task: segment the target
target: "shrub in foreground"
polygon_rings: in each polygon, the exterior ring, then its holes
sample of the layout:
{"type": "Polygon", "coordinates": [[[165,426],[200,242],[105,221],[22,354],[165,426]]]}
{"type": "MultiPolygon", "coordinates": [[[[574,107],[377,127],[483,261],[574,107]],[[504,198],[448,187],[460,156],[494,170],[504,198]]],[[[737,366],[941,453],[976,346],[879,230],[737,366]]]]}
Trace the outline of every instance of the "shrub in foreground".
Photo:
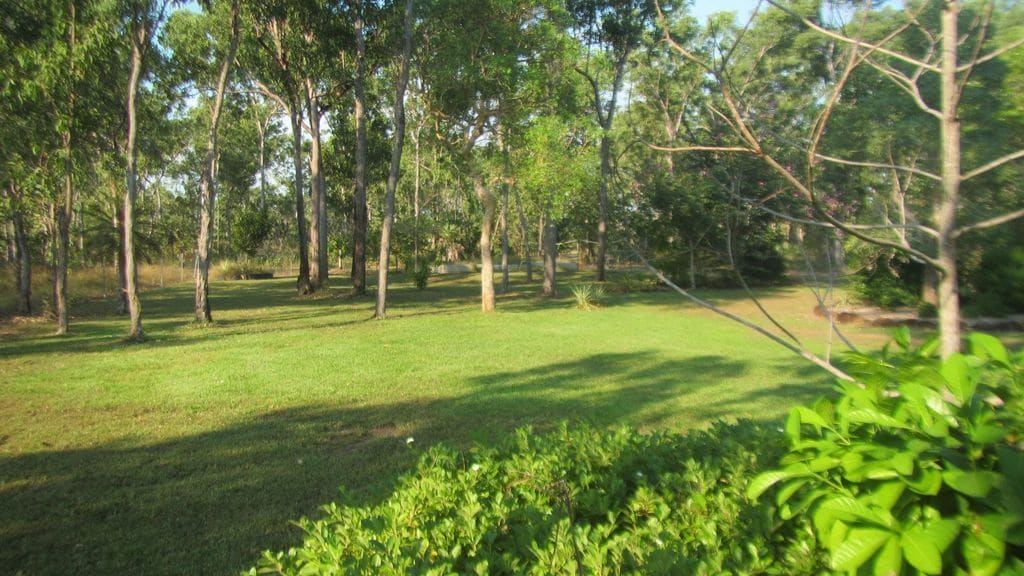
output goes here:
{"type": "Polygon", "coordinates": [[[839,400],[820,399],[813,407],[796,407],[791,413],[785,429],[792,447],[778,469],[761,474],[750,484],[749,495],[755,498],[772,486],[781,520],[811,518],[816,539],[829,551],[831,568],[847,573],[900,574],[1024,574],[1024,422],[1022,400],[1024,357],[1009,354],[995,337],[977,334],[970,337],[969,354],[957,354],[942,362],[934,358],[935,341],[912,351],[907,331],[897,333],[898,352],[877,359],[858,355],[851,362],[859,382],[839,384],[839,400]]]}
{"type": "Polygon", "coordinates": [[[783,436],[776,431],[741,422],[737,425],[721,425],[685,436],[658,433],[647,435],[624,429],[613,432],[565,426],[558,432],[540,436],[522,428],[500,448],[476,448],[464,454],[439,446],[424,454],[415,472],[403,479],[395,492],[380,505],[367,507],[326,506],[323,519],[299,521],[306,534],[303,546],[284,552],[266,552],[251,573],[312,574],[794,574],[820,572],[819,557],[813,552],[807,527],[779,532],[767,505],[751,505],[744,496],[750,478],[778,460],[784,450],[783,436]]]}

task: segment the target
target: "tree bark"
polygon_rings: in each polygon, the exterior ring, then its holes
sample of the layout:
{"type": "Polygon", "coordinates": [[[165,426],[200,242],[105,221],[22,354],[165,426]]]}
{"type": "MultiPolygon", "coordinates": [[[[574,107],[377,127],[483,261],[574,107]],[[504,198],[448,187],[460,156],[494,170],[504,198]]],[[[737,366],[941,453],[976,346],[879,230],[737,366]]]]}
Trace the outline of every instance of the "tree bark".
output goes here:
{"type": "Polygon", "coordinates": [[[70,241],[70,226],[74,200],[72,142],[72,135],[75,112],[75,64],[74,59],[76,44],[76,6],[74,0],[69,0],[68,5],[68,33],[67,37],[68,57],[68,85],[66,126],[62,136],[64,153],[64,187],[63,202],[58,206],[56,216],[57,241],[55,247],[55,258],[53,274],[54,310],[57,324],[56,335],[65,335],[68,331],[68,313],[67,288],[70,241]]]}
{"type": "Polygon", "coordinates": [[[387,179],[383,223],[381,235],[376,306],[375,317],[382,320],[386,315],[388,276],[388,263],[390,259],[390,241],[394,219],[395,199],[404,142],[406,119],[404,101],[408,79],[412,48],[413,0],[406,0],[404,18],[403,51],[396,91],[394,109],[395,123],[394,146],[392,152],[389,174],[387,179]]]}
{"type": "Polygon", "coordinates": [[[480,239],[481,265],[481,307],[483,312],[492,312],[495,308],[495,300],[493,259],[491,239],[492,235],[494,214],[496,210],[496,197],[485,187],[482,174],[475,172],[473,176],[474,192],[484,208],[480,239]]]}
{"type": "Polygon", "coordinates": [[[31,300],[31,256],[29,249],[22,208],[20,204],[20,194],[14,182],[9,182],[6,190],[11,210],[10,230],[12,247],[10,257],[14,265],[18,294],[17,314],[30,315],[32,311],[31,300]]]}
{"type": "Polygon", "coordinates": [[[543,244],[544,258],[544,277],[542,291],[543,296],[552,297],[557,296],[556,272],[557,274],[557,227],[553,221],[549,218],[545,218],[544,229],[544,240],[543,244]]]}
{"type": "Polygon", "coordinates": [[[322,162],[319,99],[316,93],[316,87],[312,79],[306,78],[306,100],[310,126],[311,144],[309,163],[310,168],[312,215],[310,222],[310,278],[313,288],[318,289],[326,283],[328,275],[327,244],[326,193],[322,162]]]}
{"type": "Polygon", "coordinates": [[[501,292],[504,293],[508,291],[509,283],[509,240],[507,216],[509,208],[509,185],[507,181],[503,184],[502,197],[502,206],[500,214],[501,240],[501,263],[502,269],[501,292]]]}
{"type": "Polygon", "coordinates": [[[214,227],[214,209],[216,198],[216,162],[218,129],[223,100],[231,67],[234,60],[239,38],[239,7],[238,0],[233,0],[231,6],[231,36],[227,52],[221,66],[211,113],[203,168],[200,185],[200,222],[197,241],[197,251],[195,273],[195,306],[194,313],[196,322],[209,322],[213,321],[209,297],[209,276],[210,256],[214,227]]]}
{"type": "Polygon", "coordinates": [[[140,341],[144,339],[142,324],[142,309],[138,291],[138,275],[134,243],[135,203],[138,193],[136,134],[137,130],[136,107],[137,93],[142,70],[143,47],[148,40],[148,31],[143,23],[135,22],[132,29],[131,62],[127,101],[128,125],[125,151],[126,161],[126,182],[127,186],[124,202],[123,222],[125,262],[125,290],[128,310],[130,318],[129,341],[140,341]]]}
{"type": "Polygon", "coordinates": [[[114,228],[118,242],[114,262],[118,285],[116,314],[128,314],[127,286],[125,241],[124,222],[124,204],[120,200],[120,196],[115,183],[112,179],[110,184],[112,193],[114,207],[112,224],[114,228]]]}
{"type": "Polygon", "coordinates": [[[597,110],[598,119],[602,129],[602,135],[600,145],[600,178],[598,194],[599,206],[598,237],[598,248],[596,272],[597,280],[601,282],[605,281],[605,273],[607,253],[607,237],[609,202],[608,197],[608,182],[611,171],[610,159],[611,141],[611,131],[616,108],[617,97],[622,84],[630,53],[627,48],[616,62],[616,69],[607,109],[602,114],[599,96],[595,91],[595,106],[597,110]]]}
{"type": "MultiPolygon", "coordinates": [[[[356,45],[356,71],[354,89],[354,111],[356,126],[356,168],[353,221],[354,219],[353,262],[351,274],[354,294],[363,295],[366,291],[366,244],[368,223],[366,189],[366,151],[367,145],[365,119],[365,47],[363,13],[363,1],[358,0],[355,21],[356,45]]],[[[386,261],[380,265],[387,266],[386,261]]]]}
{"type": "Polygon", "coordinates": [[[533,283],[532,256],[529,244],[529,233],[527,221],[518,189],[513,187],[513,192],[515,196],[523,245],[523,254],[525,259],[526,271],[526,283],[533,283]]]}
{"type": "Polygon", "coordinates": [[[308,255],[307,234],[304,200],[304,186],[302,140],[301,109],[296,101],[289,110],[293,144],[293,159],[295,186],[295,198],[299,261],[299,271],[296,285],[298,293],[303,295],[312,293],[313,289],[310,279],[310,268],[308,255]]]}
{"type": "Polygon", "coordinates": [[[414,218],[413,235],[413,249],[414,271],[419,273],[420,267],[420,245],[419,230],[420,208],[420,186],[421,176],[419,126],[415,132],[414,151],[415,151],[414,158],[415,169],[413,201],[414,218]]]}
{"type": "Polygon", "coordinates": [[[957,273],[956,216],[961,178],[960,122],[957,113],[958,104],[957,65],[959,0],[948,0],[945,4],[942,15],[941,117],[942,195],[935,211],[935,219],[939,234],[937,257],[940,268],[940,276],[938,284],[938,307],[941,356],[945,359],[961,350],[959,293],[957,273]]]}

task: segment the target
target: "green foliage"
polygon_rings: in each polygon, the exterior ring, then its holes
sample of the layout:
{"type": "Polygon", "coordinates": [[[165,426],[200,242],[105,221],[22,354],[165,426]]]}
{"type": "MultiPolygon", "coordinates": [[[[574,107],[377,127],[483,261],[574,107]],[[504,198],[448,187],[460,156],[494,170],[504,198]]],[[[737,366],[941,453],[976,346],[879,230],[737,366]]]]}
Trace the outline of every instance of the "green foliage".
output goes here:
{"type": "Polygon", "coordinates": [[[414,269],[411,274],[415,287],[419,290],[424,290],[427,288],[428,280],[430,276],[430,267],[426,265],[421,265],[418,269],[414,269]]]}
{"type": "Polygon", "coordinates": [[[902,268],[890,264],[888,255],[881,255],[872,265],[858,270],[854,275],[850,287],[854,295],[866,302],[885,308],[890,308],[902,306],[916,306],[920,300],[919,295],[914,292],[911,284],[912,274],[901,273],[902,268]]]}
{"type": "Polygon", "coordinates": [[[839,400],[819,399],[813,406],[793,408],[785,428],[792,447],[777,469],[760,475],[750,484],[749,495],[755,499],[775,484],[774,499],[780,519],[811,518],[818,543],[829,551],[832,569],[850,573],[873,570],[877,574],[925,573],[1018,574],[1024,569],[1024,407],[1020,390],[1024,381],[1024,354],[1010,354],[996,338],[978,333],[970,336],[969,352],[940,361],[933,357],[938,344],[933,340],[912,351],[907,329],[896,332],[897,352],[889,353],[888,346],[879,359],[855,354],[849,362],[859,381],[839,383],[839,400]]]}
{"type": "Polygon", "coordinates": [[[267,208],[251,206],[242,209],[237,214],[231,230],[233,248],[240,253],[250,256],[254,256],[264,244],[273,230],[273,222],[267,208]]]}
{"type": "Polygon", "coordinates": [[[750,477],[783,451],[782,436],[746,422],[734,425],[717,424],[708,430],[684,436],[672,434],[643,435],[628,429],[606,432],[586,427],[566,427],[548,435],[537,435],[525,427],[496,449],[476,448],[464,454],[439,446],[424,453],[415,472],[402,480],[397,490],[382,504],[367,507],[325,506],[322,520],[298,522],[307,535],[302,546],[285,552],[267,552],[249,574],[574,574],[631,573],[651,574],[812,573],[819,568],[806,547],[787,558],[771,535],[772,521],[765,506],[750,506],[743,496],[750,477]]]}
{"type": "Polygon", "coordinates": [[[600,303],[606,296],[606,291],[603,285],[599,284],[578,284],[572,286],[571,290],[574,300],[576,308],[580,310],[593,310],[599,307],[600,303]]]}
{"type": "Polygon", "coordinates": [[[249,262],[227,261],[221,263],[218,267],[218,274],[221,279],[226,280],[245,280],[273,278],[273,269],[258,262],[249,262]]]}

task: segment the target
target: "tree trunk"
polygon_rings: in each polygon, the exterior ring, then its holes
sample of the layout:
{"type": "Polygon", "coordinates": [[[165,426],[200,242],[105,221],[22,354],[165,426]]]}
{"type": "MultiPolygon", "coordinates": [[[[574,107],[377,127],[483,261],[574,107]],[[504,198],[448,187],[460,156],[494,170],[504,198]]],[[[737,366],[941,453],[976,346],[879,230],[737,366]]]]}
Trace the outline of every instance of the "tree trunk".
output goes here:
{"type": "Polygon", "coordinates": [[[326,198],[326,193],[322,162],[319,100],[312,79],[306,78],[306,100],[309,117],[311,144],[309,164],[310,168],[312,215],[310,222],[310,271],[311,283],[316,290],[325,284],[328,276],[326,198]]]}
{"type": "Polygon", "coordinates": [[[495,308],[495,298],[493,260],[491,239],[492,235],[494,214],[496,210],[496,200],[493,194],[485,188],[482,174],[474,172],[473,177],[474,190],[484,209],[480,239],[481,265],[481,307],[483,312],[492,312],[495,308]]]}
{"type": "Polygon", "coordinates": [[[557,271],[557,227],[553,221],[549,218],[545,218],[543,247],[544,255],[544,277],[542,291],[543,296],[552,297],[557,295],[556,275],[557,271]]]}
{"type": "Polygon", "coordinates": [[[8,183],[8,192],[11,210],[10,232],[12,236],[11,240],[13,248],[11,256],[15,271],[18,291],[18,300],[17,313],[23,315],[30,315],[32,311],[31,302],[31,255],[29,249],[23,214],[18,201],[20,195],[14,183],[8,183]]]}
{"type": "Polygon", "coordinates": [[[305,216],[302,142],[301,109],[296,101],[289,111],[293,141],[293,159],[295,186],[295,197],[299,260],[299,269],[296,287],[299,294],[311,294],[313,290],[310,279],[310,268],[308,255],[307,232],[305,216]]]}
{"type": "Polygon", "coordinates": [[[237,49],[239,33],[239,11],[238,0],[233,0],[231,6],[231,36],[228,50],[222,63],[211,113],[203,168],[200,185],[200,222],[197,241],[197,251],[195,273],[195,305],[194,314],[196,322],[209,322],[213,321],[209,297],[209,272],[211,247],[214,230],[214,220],[213,216],[216,197],[216,158],[219,121],[230,69],[237,49]]]}
{"type": "Polygon", "coordinates": [[[114,210],[112,223],[118,240],[115,256],[115,268],[118,284],[116,314],[127,314],[128,310],[126,269],[125,264],[126,260],[124,222],[124,206],[119,194],[115,183],[111,181],[111,189],[113,193],[114,210]]]}
{"type": "Polygon", "coordinates": [[[266,133],[268,126],[263,123],[262,119],[258,118],[256,123],[258,132],[258,145],[259,151],[258,155],[259,171],[259,205],[262,210],[266,207],[266,137],[266,133]]]}
{"type": "Polygon", "coordinates": [[[144,339],[142,327],[142,310],[138,292],[138,274],[134,243],[135,203],[138,193],[136,134],[137,130],[136,109],[136,101],[142,66],[142,48],[148,40],[145,25],[141,23],[134,23],[132,32],[131,53],[131,63],[127,101],[128,125],[125,151],[126,161],[126,182],[127,186],[124,202],[123,220],[125,263],[125,292],[130,321],[130,329],[127,337],[128,341],[140,341],[144,339]]]}
{"type": "Polygon", "coordinates": [[[509,207],[509,185],[507,181],[503,184],[502,206],[500,214],[501,240],[501,248],[502,252],[501,259],[502,273],[501,290],[502,294],[508,291],[509,281],[509,240],[507,216],[509,207]]]}
{"type": "Polygon", "coordinates": [[[523,254],[525,258],[526,274],[526,283],[533,283],[532,256],[529,245],[529,233],[527,221],[518,189],[513,188],[517,207],[523,245],[523,254]]]}
{"type": "Polygon", "coordinates": [[[696,271],[695,254],[696,246],[693,242],[689,242],[689,265],[688,270],[690,289],[695,291],[696,287],[696,271]]]}
{"type": "Polygon", "coordinates": [[[596,268],[597,281],[601,282],[605,281],[605,274],[607,250],[608,190],[608,182],[610,171],[610,137],[607,130],[602,135],[600,145],[600,179],[598,193],[599,206],[598,233],[598,250],[596,268]]]}
{"type": "Polygon", "coordinates": [[[382,320],[386,314],[386,309],[388,278],[388,263],[390,259],[390,240],[394,220],[395,198],[399,175],[406,123],[404,100],[409,74],[409,66],[412,49],[413,0],[406,0],[404,19],[403,52],[396,90],[394,110],[395,120],[394,146],[392,152],[390,169],[387,181],[383,222],[381,235],[376,306],[375,317],[382,320]]]}
{"type": "Polygon", "coordinates": [[[961,176],[960,122],[957,113],[958,104],[957,67],[958,32],[957,28],[960,5],[959,1],[946,1],[942,14],[941,114],[942,194],[935,211],[935,219],[939,234],[937,256],[940,267],[940,276],[938,284],[938,308],[941,356],[946,358],[960,351],[961,344],[956,235],[956,211],[959,201],[959,191],[961,176]]]}
{"type": "MultiPolygon", "coordinates": [[[[366,244],[368,223],[366,189],[366,150],[367,146],[365,118],[365,43],[363,25],[363,0],[358,0],[355,21],[356,43],[356,70],[354,90],[354,111],[356,126],[356,172],[355,179],[354,212],[353,264],[351,273],[353,284],[353,294],[362,295],[366,293],[366,244]]],[[[386,262],[379,265],[387,266],[386,262]]]]}
{"type": "Polygon", "coordinates": [[[74,0],[68,1],[68,34],[67,38],[69,87],[68,91],[66,127],[62,136],[64,153],[64,188],[63,203],[57,207],[56,226],[58,236],[55,248],[55,258],[53,274],[54,294],[54,310],[57,324],[56,335],[65,335],[68,331],[68,313],[67,290],[70,240],[70,226],[74,201],[72,132],[75,113],[75,66],[74,57],[76,45],[76,8],[74,0]]]}
{"type": "Polygon", "coordinates": [[[419,273],[420,267],[420,253],[419,230],[420,208],[420,179],[421,175],[420,160],[420,150],[419,129],[417,127],[414,145],[415,155],[415,168],[413,202],[414,215],[413,238],[413,245],[414,271],[419,273]]]}

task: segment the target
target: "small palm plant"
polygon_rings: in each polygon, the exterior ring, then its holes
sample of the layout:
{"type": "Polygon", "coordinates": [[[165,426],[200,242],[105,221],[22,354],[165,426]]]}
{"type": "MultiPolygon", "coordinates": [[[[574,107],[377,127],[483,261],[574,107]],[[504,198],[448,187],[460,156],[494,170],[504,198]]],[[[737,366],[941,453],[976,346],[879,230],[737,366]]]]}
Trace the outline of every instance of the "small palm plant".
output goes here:
{"type": "Polygon", "coordinates": [[[571,290],[575,301],[576,308],[580,310],[593,310],[599,307],[600,302],[605,298],[606,294],[604,286],[599,284],[580,284],[572,286],[571,290]]]}

